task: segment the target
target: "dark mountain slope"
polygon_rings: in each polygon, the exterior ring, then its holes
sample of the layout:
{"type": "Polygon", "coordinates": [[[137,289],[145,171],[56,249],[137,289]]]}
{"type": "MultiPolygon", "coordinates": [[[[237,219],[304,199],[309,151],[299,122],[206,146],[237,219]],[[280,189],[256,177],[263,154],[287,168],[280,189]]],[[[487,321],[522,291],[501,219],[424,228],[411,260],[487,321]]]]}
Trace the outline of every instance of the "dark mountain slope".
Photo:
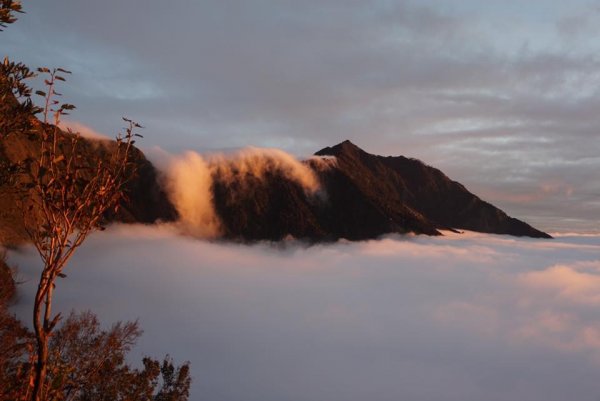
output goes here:
{"type": "Polygon", "coordinates": [[[218,176],[213,177],[213,191],[215,210],[222,223],[222,235],[226,238],[239,241],[267,240],[280,240],[289,235],[299,238],[318,239],[326,237],[327,233],[313,212],[310,199],[299,184],[286,178],[281,171],[273,170],[261,179],[250,177],[239,177],[239,181],[229,182],[223,180],[218,176]]]}
{"type": "MultiPolygon", "coordinates": [[[[221,223],[222,238],[236,241],[279,240],[291,236],[313,242],[335,240],[342,238],[353,240],[371,239],[387,233],[408,233],[439,235],[439,229],[465,229],[483,232],[547,238],[548,235],[506,214],[468,191],[460,184],[451,180],[440,171],[414,159],[371,155],[347,141],[335,146],[322,149],[316,155],[336,157],[324,166],[313,159],[306,162],[320,181],[320,189],[315,192],[308,191],[275,164],[261,178],[240,174],[233,179],[226,179],[215,173],[212,187],[214,208],[221,223]]],[[[107,216],[110,220],[151,223],[157,220],[171,221],[177,219],[177,212],[158,183],[156,169],[137,149],[134,155],[139,171],[128,187],[128,199],[117,216],[107,216]]],[[[15,194],[8,183],[0,183],[0,244],[18,244],[26,240],[22,225],[22,212],[15,194]]],[[[0,159],[11,164],[39,154],[39,140],[32,136],[9,134],[0,139],[0,159]]],[[[94,141],[84,140],[80,151],[85,158],[91,161],[104,156],[110,147],[94,141]]]]}
{"type": "Polygon", "coordinates": [[[392,214],[404,209],[410,214],[422,217],[431,225],[440,229],[449,228],[464,229],[482,232],[546,238],[550,236],[521,221],[508,216],[501,210],[482,200],[470,192],[461,184],[451,180],[439,170],[426,165],[419,160],[402,157],[385,157],[368,154],[348,140],[335,146],[323,149],[315,154],[322,156],[335,156],[337,160],[337,168],[340,173],[348,178],[358,186],[363,194],[374,203],[382,206],[387,213],[392,214]]]}
{"type": "Polygon", "coordinates": [[[222,235],[227,239],[244,241],[267,240],[281,240],[289,235],[311,241],[326,241],[344,238],[351,240],[360,240],[374,238],[390,232],[415,232],[435,235],[439,233],[424,217],[400,204],[379,204],[376,199],[371,199],[356,185],[356,181],[346,176],[339,169],[331,169],[318,173],[322,189],[314,194],[308,193],[298,183],[287,178],[283,172],[274,170],[261,179],[244,177],[242,182],[223,181],[217,176],[213,177],[214,206],[222,224],[222,235]]]}
{"type": "Polygon", "coordinates": [[[312,241],[324,241],[342,238],[357,240],[374,238],[387,233],[402,233],[413,232],[418,234],[439,235],[439,229],[466,229],[482,232],[546,238],[550,236],[510,216],[469,192],[464,186],[451,180],[440,171],[417,160],[403,157],[384,157],[369,154],[348,141],[317,151],[316,156],[334,156],[336,160],[324,168],[312,160],[305,162],[319,178],[321,190],[315,194],[308,193],[297,183],[287,178],[284,172],[274,169],[261,179],[240,176],[234,181],[213,177],[213,186],[215,209],[222,223],[222,234],[227,239],[247,241],[264,240],[280,240],[289,235],[312,241]]]}
{"type": "Polygon", "coordinates": [[[390,190],[391,183],[385,182],[377,183],[363,171],[356,169],[345,170],[338,166],[318,172],[327,201],[314,205],[313,210],[326,227],[336,238],[344,238],[355,240],[373,238],[386,233],[395,232],[401,233],[412,232],[423,234],[436,235],[440,234],[434,225],[418,212],[409,208],[399,199],[392,197],[380,197],[375,194],[379,191],[384,192],[390,190]]]}

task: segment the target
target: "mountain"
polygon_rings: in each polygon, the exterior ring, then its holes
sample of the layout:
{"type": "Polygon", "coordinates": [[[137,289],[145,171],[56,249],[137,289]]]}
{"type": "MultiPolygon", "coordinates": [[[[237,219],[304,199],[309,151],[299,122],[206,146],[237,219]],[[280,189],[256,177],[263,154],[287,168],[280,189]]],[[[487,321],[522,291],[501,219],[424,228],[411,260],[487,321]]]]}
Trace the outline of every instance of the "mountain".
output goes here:
{"type": "Polygon", "coordinates": [[[463,185],[451,180],[440,171],[417,160],[404,157],[386,157],[369,154],[349,141],[345,141],[337,145],[320,150],[314,155],[329,158],[330,162],[325,169],[315,159],[305,162],[315,172],[322,187],[316,194],[308,193],[300,184],[286,177],[284,173],[275,169],[260,180],[244,185],[242,190],[240,185],[214,177],[213,188],[215,209],[222,223],[223,237],[234,240],[279,240],[288,236],[313,241],[334,240],[342,238],[353,240],[371,239],[387,233],[409,233],[440,235],[439,230],[451,230],[462,229],[490,233],[543,238],[552,237],[512,217],[468,191],[463,185]]]}
{"type": "Polygon", "coordinates": [[[385,157],[368,154],[348,140],[333,147],[323,149],[315,154],[335,156],[337,160],[337,168],[341,174],[350,177],[375,204],[388,205],[387,211],[392,212],[401,205],[411,211],[411,215],[421,216],[438,229],[462,229],[488,233],[547,238],[550,236],[517,219],[513,218],[489,203],[482,200],[470,192],[461,184],[450,179],[438,169],[429,166],[418,160],[401,156],[393,157],[385,157]]]}
{"type": "MultiPolygon", "coordinates": [[[[451,180],[439,170],[426,165],[420,161],[400,156],[386,157],[369,154],[349,141],[345,141],[337,145],[325,148],[315,153],[315,157],[302,163],[318,182],[318,190],[309,190],[275,163],[258,179],[247,174],[233,179],[220,176],[217,170],[213,171],[211,192],[215,214],[220,224],[220,235],[223,239],[244,242],[263,240],[279,241],[290,236],[311,242],[332,241],[339,239],[358,240],[372,239],[387,233],[413,233],[440,236],[440,230],[471,230],[480,232],[546,238],[551,236],[512,217],[468,191],[463,185],[451,180]]],[[[128,198],[117,215],[106,217],[110,220],[131,223],[148,223],[178,220],[178,213],[159,183],[157,171],[141,152],[135,148],[134,157],[138,174],[128,183],[128,198]]],[[[22,224],[22,211],[9,183],[0,183],[0,244],[17,245],[28,240],[22,224]]],[[[13,134],[0,138],[0,161],[11,164],[39,154],[39,137],[13,134]]],[[[107,154],[99,149],[99,142],[84,140],[80,150],[84,158],[94,160],[107,154]]]]}
{"type": "MultiPolygon", "coordinates": [[[[177,213],[158,182],[158,172],[139,149],[133,148],[132,159],[136,166],[136,174],[127,185],[127,201],[123,202],[117,215],[106,216],[111,221],[118,221],[128,223],[152,223],[158,220],[171,221],[177,219],[177,213]]],[[[23,223],[23,213],[35,213],[35,211],[25,211],[21,208],[18,194],[13,189],[13,184],[8,180],[0,180],[0,243],[11,247],[29,241],[23,223]]],[[[10,133],[0,137],[0,165],[15,165],[23,162],[29,158],[35,158],[39,156],[41,147],[41,142],[38,134],[10,133]]],[[[81,154],[83,159],[92,163],[99,158],[108,157],[107,149],[114,145],[112,141],[102,142],[81,138],[78,150],[81,154]]],[[[66,132],[60,132],[63,136],[73,135],[66,132]]],[[[34,124],[39,123],[34,119],[34,124]]]]}

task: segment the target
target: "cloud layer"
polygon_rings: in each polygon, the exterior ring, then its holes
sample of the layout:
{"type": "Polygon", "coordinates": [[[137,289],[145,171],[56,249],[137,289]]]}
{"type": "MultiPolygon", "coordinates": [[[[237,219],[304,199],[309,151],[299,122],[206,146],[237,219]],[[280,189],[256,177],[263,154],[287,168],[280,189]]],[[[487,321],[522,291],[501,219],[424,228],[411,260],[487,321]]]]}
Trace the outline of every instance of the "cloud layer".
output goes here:
{"type": "Polygon", "coordinates": [[[110,0],[100,3],[59,0],[50,2],[31,2],[17,24],[2,33],[6,53],[34,65],[64,66],[74,71],[71,84],[64,88],[65,96],[79,107],[76,117],[103,132],[116,132],[123,113],[147,126],[145,144],[175,151],[249,146],[276,147],[302,156],[348,139],[374,153],[415,157],[437,167],[504,210],[545,230],[597,231],[600,225],[599,182],[596,176],[600,166],[600,84],[599,8],[586,0],[559,2],[486,1],[349,1],[209,0],[193,4],[168,4],[154,0],[123,2],[110,0]]]}
{"type": "MultiPolygon", "coordinates": [[[[199,241],[177,236],[174,227],[115,226],[90,238],[66,272],[69,277],[57,284],[57,310],[92,308],[106,322],[139,318],[145,332],[135,355],[171,353],[178,361],[191,360],[194,377],[192,400],[318,401],[389,400],[466,401],[534,401],[595,400],[600,394],[600,309],[600,237],[564,235],[552,240],[535,240],[470,233],[434,238],[419,236],[390,237],[375,241],[308,247],[292,242],[282,245],[263,244],[251,247],[199,241]]],[[[37,263],[32,251],[10,254],[10,261],[19,265],[23,281],[23,296],[14,311],[27,320],[37,263]]]]}

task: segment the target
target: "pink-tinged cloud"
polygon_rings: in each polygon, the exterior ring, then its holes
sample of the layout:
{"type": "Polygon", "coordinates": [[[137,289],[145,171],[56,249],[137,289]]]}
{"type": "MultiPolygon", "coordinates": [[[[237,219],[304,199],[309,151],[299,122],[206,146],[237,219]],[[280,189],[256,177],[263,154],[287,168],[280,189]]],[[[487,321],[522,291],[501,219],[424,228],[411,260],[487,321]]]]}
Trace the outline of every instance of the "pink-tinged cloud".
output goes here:
{"type": "Polygon", "coordinates": [[[115,139],[105,134],[101,133],[86,125],[80,122],[67,120],[63,120],[60,124],[60,128],[64,130],[69,130],[75,133],[79,133],[83,137],[88,139],[104,141],[115,139]]]}
{"type": "Polygon", "coordinates": [[[523,285],[531,290],[540,292],[563,299],[568,301],[593,305],[600,305],[600,260],[597,261],[582,263],[570,266],[566,265],[556,265],[541,271],[537,271],[522,273],[519,277],[519,282],[523,285]]]}
{"type": "MultiPolygon", "coordinates": [[[[221,223],[216,213],[213,198],[213,187],[214,181],[226,186],[232,187],[231,196],[235,196],[236,191],[244,191],[251,182],[264,180],[268,174],[280,174],[297,183],[309,194],[313,194],[319,189],[320,184],[316,175],[309,164],[321,169],[329,167],[336,160],[329,158],[312,158],[305,164],[289,154],[277,149],[267,149],[250,147],[230,154],[213,154],[203,155],[193,152],[187,152],[181,156],[171,156],[165,174],[165,186],[170,198],[180,215],[180,225],[185,232],[203,238],[216,238],[221,232],[221,223]]],[[[159,159],[164,160],[164,154],[159,159]]]]}
{"type": "MultiPolygon", "coordinates": [[[[598,304],[600,265],[600,236],[563,236],[551,241],[467,233],[441,237],[391,236],[378,241],[308,246],[294,241],[248,246],[206,242],[178,235],[179,226],[167,225],[158,227],[116,226],[92,236],[65,271],[69,277],[57,283],[56,311],[91,308],[108,324],[116,320],[139,319],[145,332],[134,356],[171,354],[177,361],[191,360],[194,379],[191,400],[217,399],[227,401],[254,399],[264,401],[297,400],[359,401],[413,400],[484,401],[594,399],[600,392],[600,315],[598,304]]],[[[24,319],[29,319],[30,301],[39,269],[33,250],[10,253],[10,261],[20,266],[21,298],[13,310],[24,319]]]]}
{"type": "Polygon", "coordinates": [[[166,186],[171,200],[179,213],[180,220],[186,232],[204,238],[214,238],[220,235],[221,229],[221,224],[215,212],[212,193],[212,174],[208,165],[202,157],[195,153],[189,152],[182,157],[173,161],[168,172],[167,182],[166,186]]]}

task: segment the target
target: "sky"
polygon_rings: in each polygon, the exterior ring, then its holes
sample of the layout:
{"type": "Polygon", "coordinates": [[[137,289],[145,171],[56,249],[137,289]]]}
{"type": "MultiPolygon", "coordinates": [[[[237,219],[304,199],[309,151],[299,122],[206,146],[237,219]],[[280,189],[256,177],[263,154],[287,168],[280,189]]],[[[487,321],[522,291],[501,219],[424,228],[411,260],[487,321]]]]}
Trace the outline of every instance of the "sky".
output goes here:
{"type": "MultiPolygon", "coordinates": [[[[373,241],[307,246],[294,242],[248,246],[204,241],[180,236],[176,226],[113,226],[88,238],[64,271],[68,278],[57,281],[53,309],[67,315],[72,308],[80,311],[88,308],[97,313],[105,328],[117,321],[138,320],[144,333],[131,353],[131,362],[137,365],[145,354],[158,359],[169,353],[178,364],[190,360],[193,382],[190,401],[365,401],[413,400],[418,401],[597,401],[600,397],[600,235],[565,235],[549,240],[471,233],[448,234],[444,237],[392,236],[373,241]]],[[[12,310],[27,323],[30,319],[31,304],[39,271],[39,259],[33,249],[9,250],[9,263],[19,266],[20,298],[12,310]]]]}
{"type": "Polygon", "coordinates": [[[24,1],[25,14],[1,36],[3,53],[32,66],[64,67],[74,72],[62,90],[66,100],[78,106],[71,122],[91,131],[113,136],[122,126],[121,116],[127,116],[145,125],[142,148],[179,153],[185,150],[209,151],[253,146],[278,148],[301,157],[348,139],[372,154],[413,156],[437,167],[489,202],[545,231],[598,232],[600,225],[600,112],[600,1],[437,0],[410,1],[320,0],[235,0],[176,1],[138,0],[90,2],[74,0],[24,1]]]}

